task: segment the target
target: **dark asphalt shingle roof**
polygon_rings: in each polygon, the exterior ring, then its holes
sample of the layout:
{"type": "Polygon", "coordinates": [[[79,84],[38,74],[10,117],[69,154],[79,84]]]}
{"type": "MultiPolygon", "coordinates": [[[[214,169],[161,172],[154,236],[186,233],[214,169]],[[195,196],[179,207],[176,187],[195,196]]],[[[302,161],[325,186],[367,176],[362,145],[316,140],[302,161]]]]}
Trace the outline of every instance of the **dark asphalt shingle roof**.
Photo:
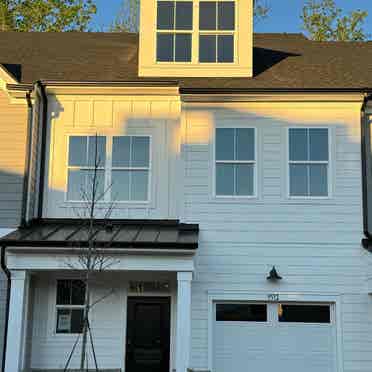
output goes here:
{"type": "MultiPolygon", "coordinates": [[[[184,224],[176,220],[95,220],[94,225],[94,230],[92,237],[95,247],[107,248],[180,249],[196,249],[198,246],[198,235],[199,229],[197,224],[184,224]]],[[[37,247],[60,247],[73,248],[87,247],[88,243],[89,229],[89,220],[75,219],[44,219],[42,220],[34,220],[28,226],[19,228],[15,231],[0,239],[0,246],[37,247]]]]}
{"type": "MultiPolygon", "coordinates": [[[[355,89],[372,88],[372,42],[318,42],[310,41],[300,34],[254,34],[254,78],[180,78],[156,79],[160,81],[169,80],[178,80],[181,87],[185,88],[246,89],[266,89],[270,88],[297,89],[328,89],[351,88],[355,89]]],[[[138,35],[123,33],[4,33],[0,34],[0,62],[20,78],[21,83],[30,83],[40,80],[85,81],[153,81],[155,78],[139,78],[137,73],[138,63],[138,35]]]]}

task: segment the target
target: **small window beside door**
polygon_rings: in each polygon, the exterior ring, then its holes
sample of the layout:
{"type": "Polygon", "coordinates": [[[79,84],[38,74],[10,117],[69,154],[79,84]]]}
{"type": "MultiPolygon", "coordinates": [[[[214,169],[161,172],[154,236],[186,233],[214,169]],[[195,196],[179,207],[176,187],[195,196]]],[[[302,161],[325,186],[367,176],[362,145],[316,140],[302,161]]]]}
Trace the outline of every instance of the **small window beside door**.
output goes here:
{"type": "Polygon", "coordinates": [[[85,283],[81,280],[57,280],[56,307],[57,311],[56,332],[58,334],[77,334],[82,333],[84,320],[85,296],[85,283]]]}

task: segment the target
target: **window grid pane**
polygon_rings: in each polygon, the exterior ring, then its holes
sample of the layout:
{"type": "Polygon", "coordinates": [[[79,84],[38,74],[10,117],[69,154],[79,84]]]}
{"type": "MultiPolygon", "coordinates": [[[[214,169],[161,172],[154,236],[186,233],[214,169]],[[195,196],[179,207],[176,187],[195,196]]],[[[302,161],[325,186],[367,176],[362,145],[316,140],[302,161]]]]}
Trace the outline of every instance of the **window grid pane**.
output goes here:
{"type": "Polygon", "coordinates": [[[170,30],[174,29],[174,5],[175,7],[174,1],[158,1],[157,8],[157,29],[160,30],[170,30]]]}
{"type": "Polygon", "coordinates": [[[201,1],[199,5],[199,29],[202,30],[216,30],[217,28],[217,6],[216,8],[217,3],[212,1],[213,2],[207,1],[201,1]]]}
{"type": "Polygon", "coordinates": [[[218,30],[234,30],[235,28],[235,5],[234,1],[229,1],[231,2],[223,1],[225,2],[220,1],[218,4],[218,30]]]}
{"type": "Polygon", "coordinates": [[[289,131],[289,195],[301,197],[328,197],[328,174],[329,152],[329,132],[327,128],[290,128],[289,131]]]}
{"type": "Polygon", "coordinates": [[[190,2],[181,2],[177,1],[176,4],[176,18],[175,22],[176,26],[176,30],[192,30],[193,26],[193,4],[190,0],[190,2]]]}
{"type": "Polygon", "coordinates": [[[157,43],[156,58],[157,62],[191,62],[192,39],[193,19],[193,1],[158,1],[157,14],[157,43]],[[181,31],[179,30],[190,31],[189,33],[180,34],[174,31],[181,31]]]}
{"type": "Polygon", "coordinates": [[[92,191],[92,178],[91,176],[94,171],[96,164],[96,154],[97,156],[97,179],[98,193],[103,194],[105,182],[105,173],[104,168],[106,164],[106,137],[102,136],[69,136],[69,143],[68,165],[67,176],[67,200],[74,201],[90,200],[92,191]]]}
{"type": "Polygon", "coordinates": [[[56,307],[57,305],[56,333],[81,333],[83,326],[84,309],[85,299],[85,283],[81,280],[69,280],[58,280],[56,290],[56,307]]]}
{"type": "MultiPolygon", "coordinates": [[[[125,167],[116,166],[112,165],[112,180],[111,199],[118,201],[147,201],[148,197],[150,170],[150,137],[146,136],[122,136],[113,138],[113,146],[120,144],[121,142],[125,142],[129,148],[129,159],[125,167]],[[121,138],[125,138],[125,140],[118,140],[121,138]]],[[[113,152],[117,152],[114,147],[113,148],[113,152]]]]}
{"type": "Polygon", "coordinates": [[[217,196],[253,196],[255,192],[254,188],[255,176],[255,128],[216,128],[216,166],[215,191],[217,196]]]}

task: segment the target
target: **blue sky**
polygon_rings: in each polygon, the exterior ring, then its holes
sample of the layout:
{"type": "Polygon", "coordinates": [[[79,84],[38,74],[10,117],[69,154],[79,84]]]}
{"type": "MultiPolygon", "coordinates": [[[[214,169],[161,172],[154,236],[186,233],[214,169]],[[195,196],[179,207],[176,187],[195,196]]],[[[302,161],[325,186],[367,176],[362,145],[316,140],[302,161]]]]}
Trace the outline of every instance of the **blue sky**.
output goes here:
{"type": "MultiPolygon", "coordinates": [[[[255,32],[302,32],[300,16],[303,4],[304,4],[305,0],[266,0],[271,9],[269,17],[265,20],[259,21],[255,26],[255,32]]],[[[123,0],[96,0],[98,11],[93,23],[94,27],[100,30],[104,30],[112,22],[119,7],[123,0]]],[[[368,34],[372,35],[372,0],[335,0],[338,6],[348,11],[355,9],[360,9],[367,10],[370,14],[365,23],[365,29],[368,34]]]]}

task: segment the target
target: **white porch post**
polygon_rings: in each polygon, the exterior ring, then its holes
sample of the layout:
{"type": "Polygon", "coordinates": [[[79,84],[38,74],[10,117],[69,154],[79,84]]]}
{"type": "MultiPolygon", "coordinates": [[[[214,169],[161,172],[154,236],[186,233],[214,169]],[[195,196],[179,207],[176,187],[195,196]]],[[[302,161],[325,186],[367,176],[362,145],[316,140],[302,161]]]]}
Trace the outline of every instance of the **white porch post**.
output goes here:
{"type": "Polygon", "coordinates": [[[191,288],[192,272],[178,272],[177,275],[178,288],[177,295],[177,322],[176,345],[176,372],[187,372],[187,368],[189,367],[191,336],[191,288]]]}
{"type": "Polygon", "coordinates": [[[24,367],[24,341],[26,324],[26,320],[29,284],[29,276],[27,272],[22,270],[23,271],[11,271],[11,281],[10,304],[8,329],[5,365],[5,372],[20,372],[24,367]]]}

